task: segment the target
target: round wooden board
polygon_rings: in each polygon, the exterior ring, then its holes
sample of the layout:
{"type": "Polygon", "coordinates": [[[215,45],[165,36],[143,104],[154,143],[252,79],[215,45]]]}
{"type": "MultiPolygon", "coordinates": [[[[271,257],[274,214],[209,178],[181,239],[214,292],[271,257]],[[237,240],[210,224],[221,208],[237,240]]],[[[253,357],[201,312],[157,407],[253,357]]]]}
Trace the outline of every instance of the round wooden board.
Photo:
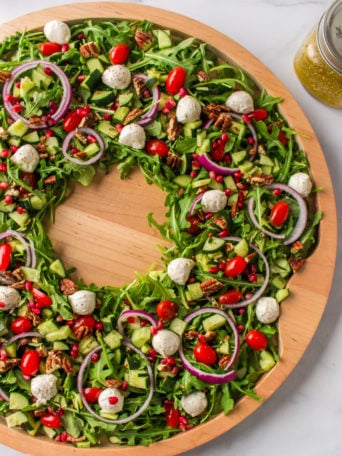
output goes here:
{"type": "MultiPolygon", "coordinates": [[[[207,43],[247,72],[272,95],[282,97],[281,110],[291,127],[302,134],[299,138],[300,145],[307,153],[316,186],[323,189],[318,195],[318,205],[325,215],[321,224],[319,244],[303,269],[293,276],[289,284],[292,296],[283,303],[279,325],[281,344],[281,359],[274,369],[262,378],[257,387],[258,393],[265,401],[279,388],[300,360],[315,332],[325,309],[333,277],[337,245],[337,221],[333,188],[323,153],[313,130],[301,109],[288,91],[269,69],[245,49],[221,33],[192,19],[160,9],[137,4],[126,4],[107,2],[72,4],[47,9],[20,17],[1,26],[0,39],[19,31],[41,27],[49,20],[75,21],[88,18],[147,19],[165,28],[173,28],[179,32],[195,37],[207,43]]],[[[146,220],[146,213],[153,212],[158,221],[163,219],[166,209],[163,205],[164,195],[156,188],[146,184],[142,175],[135,173],[126,181],[121,181],[116,170],[109,175],[99,178],[88,188],[76,186],[72,195],[57,211],[55,224],[49,228],[49,233],[56,248],[68,265],[76,265],[79,273],[85,280],[100,284],[122,285],[132,280],[136,271],[145,272],[151,263],[161,264],[157,245],[160,241],[158,234],[149,227],[146,220]]],[[[66,455],[104,456],[115,455],[149,455],[154,454],[175,455],[207,442],[241,422],[263,403],[244,397],[227,417],[220,415],[205,424],[149,447],[106,447],[86,449],[77,449],[69,445],[62,446],[46,438],[33,438],[15,429],[8,429],[4,423],[0,424],[0,442],[18,450],[33,455],[41,455],[43,450],[51,456],[58,456],[61,451],[66,455]]]]}

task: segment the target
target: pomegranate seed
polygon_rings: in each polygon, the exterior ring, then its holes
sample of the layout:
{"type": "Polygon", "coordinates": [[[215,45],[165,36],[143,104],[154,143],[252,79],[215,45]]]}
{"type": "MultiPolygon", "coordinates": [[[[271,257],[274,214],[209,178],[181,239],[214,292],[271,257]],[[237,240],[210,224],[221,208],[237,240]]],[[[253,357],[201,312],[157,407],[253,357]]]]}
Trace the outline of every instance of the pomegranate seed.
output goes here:
{"type": "Polygon", "coordinates": [[[219,269],[222,271],[223,270],[225,270],[226,264],[223,260],[219,265],[219,269]]]}
{"type": "Polygon", "coordinates": [[[33,286],[32,282],[30,281],[25,281],[25,290],[30,291],[32,290],[33,286]]]}
{"type": "Polygon", "coordinates": [[[65,52],[69,50],[69,46],[66,42],[65,44],[63,44],[61,48],[61,52],[65,52]]]}
{"type": "Polygon", "coordinates": [[[179,373],[180,369],[178,366],[173,366],[175,367],[172,367],[171,373],[175,375],[177,375],[179,373]]]}
{"type": "Polygon", "coordinates": [[[129,385],[127,381],[123,381],[123,382],[120,388],[122,391],[126,391],[127,390],[129,385]]]}
{"type": "Polygon", "coordinates": [[[222,175],[218,175],[216,178],[216,180],[218,183],[222,183],[223,181],[223,176],[222,175]]]}
{"type": "Polygon", "coordinates": [[[51,68],[45,67],[44,69],[44,73],[49,76],[53,75],[52,74],[52,72],[51,68]]]}
{"type": "Polygon", "coordinates": [[[231,155],[227,154],[224,156],[224,159],[226,163],[226,164],[230,164],[232,160],[232,159],[231,155]]]}
{"type": "Polygon", "coordinates": [[[9,156],[10,152],[8,149],[4,149],[0,152],[0,156],[4,158],[7,158],[9,156]]]}
{"type": "Polygon", "coordinates": [[[119,124],[116,125],[116,130],[120,133],[122,131],[123,127],[123,125],[119,124]]]}
{"type": "Polygon", "coordinates": [[[73,351],[78,351],[78,347],[79,349],[78,344],[74,344],[76,343],[72,344],[72,347],[71,347],[73,351]]]}
{"type": "Polygon", "coordinates": [[[21,112],[23,110],[23,106],[19,103],[17,103],[12,106],[12,110],[17,113],[21,112]]]}
{"type": "Polygon", "coordinates": [[[7,353],[5,349],[1,349],[0,352],[0,359],[1,361],[5,361],[9,358],[8,357],[7,353]]]}
{"type": "Polygon", "coordinates": [[[157,322],[157,329],[160,330],[164,328],[163,322],[160,320],[157,322]]]}
{"type": "Polygon", "coordinates": [[[8,187],[8,183],[4,181],[3,181],[1,182],[0,183],[0,190],[6,190],[8,187]]]}
{"type": "Polygon", "coordinates": [[[166,361],[169,366],[174,366],[176,364],[176,360],[172,357],[170,356],[166,358],[166,361]]]}
{"type": "Polygon", "coordinates": [[[216,274],[218,273],[220,269],[219,268],[218,266],[214,266],[209,268],[209,273],[216,274]]]}
{"type": "Polygon", "coordinates": [[[97,142],[96,138],[92,135],[88,135],[87,138],[87,142],[90,143],[95,143],[97,142]]]}
{"type": "Polygon", "coordinates": [[[64,415],[64,411],[63,409],[59,407],[56,411],[56,415],[61,417],[62,416],[64,415]]]}
{"type": "Polygon", "coordinates": [[[136,317],[131,316],[127,318],[127,322],[133,324],[131,323],[135,323],[137,321],[136,318],[136,317]]]}
{"type": "Polygon", "coordinates": [[[19,206],[16,208],[18,214],[23,214],[25,211],[23,207],[19,206]]]}
{"type": "Polygon", "coordinates": [[[227,133],[223,133],[221,136],[221,141],[224,143],[222,144],[226,144],[228,142],[229,138],[227,133]]]}
{"type": "Polygon", "coordinates": [[[13,200],[11,196],[6,196],[4,199],[5,204],[12,204],[13,202],[13,200]]]}
{"type": "Polygon", "coordinates": [[[79,33],[78,36],[79,41],[80,40],[84,40],[85,38],[85,34],[83,33],[79,33]]]}
{"type": "Polygon", "coordinates": [[[248,137],[247,140],[250,145],[254,145],[255,143],[255,141],[253,137],[248,137]]]}
{"type": "Polygon", "coordinates": [[[102,322],[97,322],[95,326],[96,330],[101,331],[103,330],[103,326],[102,322]]]}
{"type": "Polygon", "coordinates": [[[47,131],[46,129],[45,135],[48,137],[52,137],[54,136],[54,132],[50,129],[48,129],[47,131]]]}
{"type": "Polygon", "coordinates": [[[147,326],[148,322],[147,320],[141,320],[140,322],[140,326],[143,327],[147,326]]]}
{"type": "Polygon", "coordinates": [[[195,178],[197,176],[198,172],[194,170],[193,169],[190,173],[190,177],[193,178],[195,178]]]}
{"type": "Polygon", "coordinates": [[[198,337],[198,341],[201,343],[206,344],[207,341],[206,340],[205,336],[203,334],[199,334],[198,337]]]}
{"type": "Polygon", "coordinates": [[[192,168],[200,168],[200,164],[197,160],[193,160],[195,161],[192,161],[192,168]]]}
{"type": "Polygon", "coordinates": [[[276,196],[279,197],[281,195],[282,191],[279,189],[275,189],[271,192],[276,196]]]}
{"type": "Polygon", "coordinates": [[[162,110],[162,113],[166,115],[168,115],[170,111],[168,108],[164,107],[162,110]]]}
{"type": "Polygon", "coordinates": [[[112,396],[108,398],[108,400],[109,404],[113,405],[117,404],[119,400],[118,399],[116,396],[112,396]]]}
{"type": "Polygon", "coordinates": [[[251,121],[250,117],[246,114],[242,114],[241,119],[242,117],[242,119],[246,124],[250,124],[251,122],[251,121]]]}
{"type": "Polygon", "coordinates": [[[178,93],[181,98],[186,96],[188,93],[186,89],[187,88],[182,87],[179,91],[178,93]]]}
{"type": "Polygon", "coordinates": [[[243,175],[240,171],[236,171],[233,175],[233,177],[237,179],[241,179],[243,176],[243,175]]]}
{"type": "Polygon", "coordinates": [[[67,436],[68,438],[66,431],[64,431],[60,434],[61,440],[62,442],[66,442],[67,440],[67,436]]]}
{"type": "Polygon", "coordinates": [[[246,313],[246,309],[244,308],[240,308],[239,310],[239,314],[242,315],[244,315],[246,313]]]}
{"type": "Polygon", "coordinates": [[[152,326],[150,330],[152,335],[156,335],[158,331],[158,329],[157,328],[152,326]]]}
{"type": "Polygon", "coordinates": [[[84,75],[79,75],[76,79],[76,80],[78,83],[82,83],[86,78],[86,76],[84,75]]]}
{"type": "Polygon", "coordinates": [[[36,307],[35,306],[32,310],[32,313],[36,314],[34,315],[39,315],[40,313],[40,309],[36,307]]]}
{"type": "Polygon", "coordinates": [[[236,326],[236,328],[239,333],[243,332],[245,328],[243,324],[240,324],[236,326]]]}
{"type": "Polygon", "coordinates": [[[187,421],[186,417],[182,416],[180,416],[179,419],[180,424],[187,424],[188,421],[187,421]]]}
{"type": "Polygon", "coordinates": [[[193,155],[192,153],[192,157],[195,161],[196,160],[199,158],[199,155],[195,153],[193,155]]]}
{"type": "Polygon", "coordinates": [[[12,145],[10,148],[13,153],[17,152],[18,148],[18,146],[12,145]]]}
{"type": "Polygon", "coordinates": [[[205,214],[205,218],[207,219],[211,219],[213,217],[213,213],[209,212],[205,214]]]}
{"type": "Polygon", "coordinates": [[[249,274],[248,279],[249,281],[255,283],[253,282],[257,282],[258,278],[256,274],[252,273],[253,274],[249,274]]]}
{"type": "Polygon", "coordinates": [[[216,179],[216,175],[215,171],[210,171],[209,173],[209,177],[214,180],[216,179]]]}
{"type": "Polygon", "coordinates": [[[98,353],[93,353],[91,357],[91,361],[94,362],[95,362],[99,361],[100,357],[100,354],[98,353]]]}
{"type": "Polygon", "coordinates": [[[225,230],[220,231],[218,235],[220,236],[218,237],[223,237],[221,238],[229,236],[229,230],[227,229],[223,229],[225,230]]]}
{"type": "Polygon", "coordinates": [[[79,150],[77,148],[73,147],[71,149],[71,153],[76,154],[80,153],[79,152],[79,150]]]}
{"type": "Polygon", "coordinates": [[[34,307],[36,306],[34,301],[33,300],[29,300],[28,304],[28,308],[32,310],[32,309],[36,308],[34,307]]]}
{"type": "Polygon", "coordinates": [[[55,101],[51,100],[49,103],[50,112],[53,113],[55,113],[57,111],[58,107],[57,103],[55,101]]]}
{"type": "Polygon", "coordinates": [[[242,201],[238,201],[237,206],[239,209],[243,209],[244,207],[244,202],[242,201]]]}
{"type": "Polygon", "coordinates": [[[3,173],[7,172],[7,166],[5,164],[1,163],[0,166],[0,172],[5,172],[3,173]]]}
{"type": "Polygon", "coordinates": [[[156,356],[157,354],[156,350],[152,348],[149,350],[149,355],[152,356],[156,356]]]}
{"type": "Polygon", "coordinates": [[[106,120],[110,120],[112,117],[112,115],[108,113],[104,113],[103,117],[105,121],[106,120]]]}
{"type": "Polygon", "coordinates": [[[225,194],[228,198],[232,193],[232,190],[230,188],[226,188],[228,189],[225,189],[225,194]]]}
{"type": "Polygon", "coordinates": [[[4,101],[10,103],[12,103],[14,98],[12,94],[6,94],[4,98],[4,101]]]}
{"type": "Polygon", "coordinates": [[[21,87],[21,81],[17,81],[15,84],[16,87],[19,88],[21,87]]]}
{"type": "Polygon", "coordinates": [[[75,322],[73,320],[69,320],[65,322],[66,325],[70,327],[74,326],[75,322]]]}
{"type": "Polygon", "coordinates": [[[143,91],[143,97],[145,98],[149,98],[151,95],[148,89],[147,89],[143,91]]]}

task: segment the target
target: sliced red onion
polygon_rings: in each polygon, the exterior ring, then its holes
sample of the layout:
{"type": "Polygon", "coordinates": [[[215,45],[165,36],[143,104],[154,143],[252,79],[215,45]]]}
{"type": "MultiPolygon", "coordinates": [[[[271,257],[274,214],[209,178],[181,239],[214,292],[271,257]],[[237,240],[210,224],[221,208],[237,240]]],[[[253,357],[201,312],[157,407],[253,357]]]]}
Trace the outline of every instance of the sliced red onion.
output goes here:
{"type": "Polygon", "coordinates": [[[198,202],[200,202],[205,192],[201,192],[195,197],[190,207],[189,211],[190,215],[192,215],[198,202]]]}
{"type": "Polygon", "coordinates": [[[128,319],[126,318],[133,317],[139,317],[145,319],[149,321],[153,327],[157,328],[158,322],[156,318],[151,314],[148,312],[141,310],[128,310],[123,312],[122,312],[118,318],[117,323],[117,328],[121,335],[125,336],[124,331],[123,322],[128,319]]]}
{"type": "Polygon", "coordinates": [[[3,100],[4,106],[7,111],[14,120],[22,120],[31,129],[40,129],[49,127],[52,123],[56,123],[63,118],[69,107],[72,99],[72,88],[69,80],[65,73],[54,63],[42,60],[35,60],[33,61],[24,63],[16,67],[12,72],[9,80],[5,82],[3,89],[3,100]],[[57,110],[45,120],[42,119],[41,123],[32,125],[28,120],[13,110],[12,104],[8,101],[6,96],[10,94],[12,88],[15,83],[18,76],[27,71],[38,66],[40,65],[51,70],[59,78],[63,88],[63,95],[57,110]]]}
{"type": "Polygon", "coordinates": [[[16,335],[10,338],[10,339],[3,343],[2,347],[5,347],[9,345],[18,340],[26,338],[32,338],[37,337],[41,338],[44,337],[41,333],[32,331],[28,332],[26,332],[19,334],[16,335]]]}
{"type": "Polygon", "coordinates": [[[26,253],[26,259],[25,266],[28,267],[35,268],[37,262],[36,255],[34,247],[32,240],[26,241],[23,235],[20,233],[14,230],[7,230],[7,231],[0,233],[0,239],[8,238],[9,237],[13,237],[20,241],[23,245],[25,247],[26,253]]]}
{"type": "MultiPolygon", "coordinates": [[[[219,374],[209,373],[193,366],[189,360],[185,356],[182,343],[179,349],[179,355],[183,365],[186,370],[199,379],[207,383],[214,384],[223,384],[236,379],[237,375],[235,371],[230,371],[224,374],[219,374]]],[[[234,364],[238,356],[240,345],[240,338],[235,324],[231,318],[223,311],[219,309],[210,307],[206,307],[197,310],[187,315],[183,320],[187,323],[198,316],[207,313],[214,313],[222,315],[227,321],[233,332],[235,340],[235,346],[229,362],[224,369],[227,370],[234,364]]]]}
{"type": "MultiPolygon", "coordinates": [[[[137,124],[141,126],[145,126],[151,124],[158,112],[159,107],[159,103],[161,92],[159,87],[157,86],[153,86],[152,89],[152,107],[136,121],[137,124]]],[[[142,74],[137,74],[132,77],[137,77],[142,79],[146,82],[149,78],[146,75],[142,74]]]]}
{"type": "Polygon", "coordinates": [[[218,164],[210,159],[208,155],[204,153],[200,155],[199,154],[198,161],[205,169],[209,171],[213,171],[217,174],[222,175],[232,175],[240,170],[238,169],[240,168],[229,168],[218,164]]]}
{"type": "MultiPolygon", "coordinates": [[[[152,367],[148,364],[146,366],[149,378],[150,384],[149,393],[144,403],[135,413],[128,417],[121,419],[115,419],[113,420],[105,418],[100,415],[93,410],[86,399],[83,390],[83,377],[87,366],[91,359],[93,354],[96,353],[102,349],[102,346],[95,347],[91,352],[90,351],[84,359],[80,367],[77,379],[77,387],[81,397],[83,404],[90,414],[96,418],[100,421],[111,424],[124,424],[134,420],[144,412],[147,408],[152,398],[154,391],[154,381],[152,367]]],[[[138,348],[134,347],[129,341],[123,341],[123,345],[124,345],[138,354],[144,359],[146,360],[146,358],[138,348]]]]}
{"type": "Polygon", "coordinates": [[[273,238],[278,239],[285,239],[286,235],[279,233],[275,233],[261,226],[257,220],[257,219],[254,214],[254,205],[255,201],[254,197],[251,196],[248,201],[248,212],[251,220],[255,227],[262,231],[265,234],[273,238]]]}
{"type": "Polygon", "coordinates": [[[0,388],[0,396],[4,401],[9,402],[10,399],[8,395],[0,388]]]}
{"type": "Polygon", "coordinates": [[[81,127],[83,128],[78,128],[68,133],[63,142],[62,148],[62,152],[65,157],[70,161],[76,164],[84,166],[93,164],[99,160],[103,154],[105,146],[102,137],[93,129],[86,127],[81,127]],[[77,133],[84,133],[91,136],[94,136],[100,148],[99,152],[95,155],[89,159],[85,161],[71,156],[68,152],[69,145],[73,138],[77,133]]]}

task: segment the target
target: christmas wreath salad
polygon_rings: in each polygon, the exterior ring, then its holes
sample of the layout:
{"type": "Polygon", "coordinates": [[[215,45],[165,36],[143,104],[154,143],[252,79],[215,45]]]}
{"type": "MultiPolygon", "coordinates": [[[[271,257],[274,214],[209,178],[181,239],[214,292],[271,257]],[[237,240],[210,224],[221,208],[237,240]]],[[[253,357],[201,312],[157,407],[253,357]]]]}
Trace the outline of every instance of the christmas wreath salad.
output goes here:
{"type": "Polygon", "coordinates": [[[220,413],[228,414],[244,394],[260,401],[254,389],[259,378],[279,360],[277,322],[281,315],[281,302],[289,296],[288,279],[302,267],[314,247],[321,214],[315,207],[315,192],[306,155],[296,142],[296,134],[277,109],[282,100],[269,95],[241,69],[218,57],[205,44],[190,37],[181,38],[147,21],[86,21],[70,25],[56,20],[46,23],[43,30],[17,34],[4,39],[0,47],[0,73],[2,104],[0,112],[0,412],[9,427],[20,427],[32,435],[46,435],[57,442],[66,442],[80,448],[106,444],[125,445],[147,445],[190,429],[220,413]],[[161,253],[166,268],[140,273],[128,284],[117,287],[86,284],[56,256],[43,225],[65,198],[70,180],[88,186],[99,168],[125,176],[138,167],[147,180],[165,190],[166,221],[159,223],[148,213],[148,220],[168,243],[161,253]]]}

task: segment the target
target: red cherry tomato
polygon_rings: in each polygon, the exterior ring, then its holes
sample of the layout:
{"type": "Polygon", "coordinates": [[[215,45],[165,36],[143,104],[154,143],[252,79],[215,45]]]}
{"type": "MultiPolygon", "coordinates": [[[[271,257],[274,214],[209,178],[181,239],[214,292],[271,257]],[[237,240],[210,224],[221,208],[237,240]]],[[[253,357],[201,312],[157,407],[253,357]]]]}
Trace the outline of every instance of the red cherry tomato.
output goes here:
{"type": "Polygon", "coordinates": [[[169,94],[174,95],[178,94],[179,90],[183,87],[186,79],[186,72],[184,68],[182,67],[174,67],[169,73],[166,80],[166,90],[169,94]]]}
{"type": "Polygon", "coordinates": [[[62,426],[62,422],[60,417],[54,414],[50,413],[43,415],[40,419],[41,422],[43,426],[54,429],[60,428],[62,426]]]}
{"type": "Polygon", "coordinates": [[[32,328],[32,321],[25,317],[19,317],[12,321],[12,322],[10,326],[11,330],[14,334],[19,334],[30,331],[32,328]]]}
{"type": "Polygon", "coordinates": [[[49,307],[51,304],[52,306],[52,300],[47,294],[42,291],[35,288],[32,288],[31,292],[33,297],[36,302],[38,308],[40,308],[49,307]]]}
{"type": "Polygon", "coordinates": [[[55,53],[61,52],[62,50],[62,45],[52,42],[44,42],[39,45],[39,51],[45,56],[49,56],[55,53]]]}
{"type": "Polygon", "coordinates": [[[210,366],[216,363],[217,359],[217,355],[215,351],[211,346],[206,343],[199,342],[194,348],[193,352],[196,359],[198,361],[209,366],[210,366]]]}
{"type": "Polygon", "coordinates": [[[0,244],[0,270],[2,271],[6,271],[10,265],[11,259],[12,248],[11,248],[10,244],[6,243],[2,243],[4,244],[0,244]]]}
{"type": "Polygon", "coordinates": [[[251,330],[246,334],[245,338],[246,342],[250,348],[254,349],[255,350],[264,350],[266,349],[268,344],[267,337],[261,332],[257,330],[251,330]]]}
{"type": "Polygon", "coordinates": [[[110,51],[109,57],[111,62],[114,64],[123,64],[127,60],[129,56],[130,50],[129,46],[126,44],[122,43],[113,47],[110,51]]]}
{"type": "Polygon", "coordinates": [[[101,388],[93,387],[88,387],[90,388],[85,388],[83,391],[83,393],[87,402],[92,404],[97,403],[99,395],[101,394],[102,390],[101,388]]]}
{"type": "Polygon", "coordinates": [[[236,289],[232,289],[227,291],[221,295],[220,294],[219,300],[218,298],[220,304],[225,305],[233,304],[237,303],[242,300],[243,296],[243,294],[240,290],[236,289]]]}
{"type": "Polygon", "coordinates": [[[82,116],[78,110],[74,110],[74,111],[69,112],[66,116],[63,121],[63,128],[66,132],[70,132],[76,129],[80,123],[82,119],[82,116]]]}
{"type": "Polygon", "coordinates": [[[163,157],[167,155],[169,151],[169,149],[166,143],[160,140],[154,139],[153,140],[149,140],[146,144],[145,149],[148,154],[153,155],[157,155],[161,157],[163,157]]]}
{"type": "Polygon", "coordinates": [[[224,275],[228,277],[235,277],[241,274],[245,269],[247,265],[247,264],[244,258],[240,256],[236,256],[231,258],[227,261],[225,266],[224,275]]]}
{"type": "Polygon", "coordinates": [[[279,131],[278,138],[279,141],[286,146],[288,144],[288,140],[284,132],[283,131],[279,131]]]}
{"type": "Polygon", "coordinates": [[[289,205],[284,201],[277,201],[279,202],[275,203],[271,210],[270,215],[270,223],[274,226],[280,226],[287,220],[290,210],[289,205]]]}
{"type": "Polygon", "coordinates": [[[23,374],[28,376],[32,376],[36,374],[38,372],[40,363],[40,358],[38,353],[36,350],[30,349],[25,352],[22,357],[20,367],[23,374]]]}
{"type": "Polygon", "coordinates": [[[86,315],[84,316],[80,316],[76,318],[73,325],[73,329],[76,329],[82,326],[84,326],[92,330],[93,329],[94,329],[96,325],[96,321],[94,317],[91,315],[86,315]]]}
{"type": "Polygon", "coordinates": [[[267,118],[268,114],[268,113],[265,109],[261,108],[256,108],[251,114],[253,118],[257,121],[261,120],[265,120],[267,118]]]}
{"type": "Polygon", "coordinates": [[[177,409],[172,405],[172,406],[167,407],[165,411],[166,411],[166,421],[168,426],[175,428],[179,426],[179,422],[180,416],[179,410],[177,409]]]}
{"type": "Polygon", "coordinates": [[[157,306],[156,310],[157,314],[161,320],[168,321],[174,318],[178,312],[178,308],[177,304],[171,301],[164,300],[166,301],[161,301],[157,306]]]}

